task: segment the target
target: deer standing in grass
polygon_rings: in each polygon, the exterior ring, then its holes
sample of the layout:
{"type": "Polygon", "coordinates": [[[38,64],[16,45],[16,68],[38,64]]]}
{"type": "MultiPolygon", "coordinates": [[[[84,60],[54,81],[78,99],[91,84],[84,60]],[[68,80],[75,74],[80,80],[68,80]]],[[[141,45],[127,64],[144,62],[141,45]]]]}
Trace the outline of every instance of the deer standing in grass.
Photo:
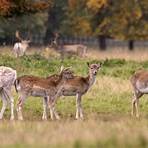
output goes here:
{"type": "Polygon", "coordinates": [[[140,96],[141,98],[144,94],[148,94],[148,71],[144,70],[140,70],[136,72],[135,73],[131,78],[130,80],[133,87],[133,93],[132,106],[132,110],[131,114],[133,115],[136,114],[136,117],[139,117],[139,102],[140,96]]]}
{"type": "MultiPolygon", "coordinates": [[[[79,119],[79,116],[82,120],[83,119],[83,115],[81,101],[82,97],[89,89],[94,83],[95,82],[97,73],[100,68],[101,68],[102,64],[103,63],[97,64],[92,64],[86,63],[88,64],[89,72],[88,76],[86,77],[79,76],[75,76],[71,79],[69,79],[64,83],[61,93],[59,93],[59,96],[76,96],[76,119],[79,119]]],[[[50,76],[46,78],[50,80],[52,78],[53,80],[53,77],[50,76]]],[[[56,76],[55,79],[58,79],[58,76],[56,76]]]]}
{"type": "Polygon", "coordinates": [[[25,54],[26,50],[29,46],[30,40],[25,40],[20,37],[19,32],[20,31],[16,31],[16,35],[15,33],[17,40],[18,38],[19,42],[16,42],[14,45],[13,50],[16,57],[23,56],[25,54]]]}
{"type": "Polygon", "coordinates": [[[8,102],[9,104],[10,102],[11,114],[10,120],[13,120],[14,118],[14,98],[13,98],[11,93],[11,89],[14,84],[15,80],[16,80],[17,76],[16,70],[13,69],[9,67],[1,66],[0,67],[0,95],[2,99],[3,105],[2,103],[2,108],[0,114],[0,119],[4,118],[3,117],[3,115],[7,106],[8,102]]]}
{"type": "Polygon", "coordinates": [[[57,41],[59,37],[59,35],[60,34],[56,33],[53,35],[55,36],[53,41],[51,43],[50,47],[53,47],[60,52],[62,58],[64,58],[65,54],[73,55],[77,55],[81,57],[85,57],[87,52],[87,46],[82,44],[76,44],[62,45],[58,45],[58,41],[57,41]]]}
{"type": "MultiPolygon", "coordinates": [[[[59,116],[55,110],[55,104],[56,98],[62,89],[62,86],[67,80],[72,78],[73,76],[73,72],[68,68],[64,69],[63,69],[59,75],[58,79],[54,80],[47,80],[46,78],[42,78],[34,76],[27,76],[27,75],[20,77],[16,80],[15,87],[16,85],[16,90],[19,94],[19,100],[17,106],[18,118],[19,120],[23,120],[22,109],[24,103],[27,97],[32,96],[39,97],[43,97],[43,113],[42,118],[43,120],[47,120],[47,108],[49,104],[51,119],[53,120],[55,115],[56,120],[57,119],[59,119],[59,116]]],[[[54,78],[54,75],[53,76],[54,78]]]]}

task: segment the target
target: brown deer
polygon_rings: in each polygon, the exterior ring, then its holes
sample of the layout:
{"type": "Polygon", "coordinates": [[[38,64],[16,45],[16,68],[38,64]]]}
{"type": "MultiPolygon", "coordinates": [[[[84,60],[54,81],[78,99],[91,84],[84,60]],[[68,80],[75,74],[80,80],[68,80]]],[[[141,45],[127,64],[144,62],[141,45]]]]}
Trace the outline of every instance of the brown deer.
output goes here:
{"type": "MultiPolygon", "coordinates": [[[[19,100],[17,106],[18,118],[19,120],[23,120],[22,111],[22,107],[27,97],[32,96],[39,97],[43,97],[43,113],[42,118],[43,120],[47,120],[47,108],[49,103],[51,119],[53,120],[55,115],[56,120],[60,118],[55,110],[55,104],[56,98],[62,89],[62,86],[67,80],[72,78],[73,77],[73,73],[69,68],[63,69],[59,75],[58,79],[54,80],[47,80],[46,78],[42,78],[34,76],[30,76],[28,75],[22,76],[17,79],[15,85],[17,93],[18,91],[19,93],[19,100]]],[[[57,75],[53,75],[53,77],[55,76],[57,75]]]]}
{"type": "Polygon", "coordinates": [[[64,58],[65,54],[74,55],[80,56],[81,57],[85,57],[87,52],[87,46],[82,44],[76,44],[62,45],[58,45],[58,41],[57,41],[59,37],[59,35],[60,34],[56,33],[53,35],[55,36],[54,39],[51,43],[50,47],[52,47],[58,51],[60,52],[62,58],[64,58]]]}
{"type": "Polygon", "coordinates": [[[144,94],[148,94],[148,71],[144,70],[138,70],[131,78],[130,80],[133,87],[133,91],[132,106],[132,113],[131,111],[132,117],[135,113],[137,118],[138,116],[139,118],[139,98],[143,96],[144,94]]]}
{"type": "Polygon", "coordinates": [[[16,57],[23,56],[25,54],[26,50],[29,46],[30,41],[31,42],[30,38],[29,40],[25,40],[20,37],[19,31],[16,31],[15,35],[16,37],[19,41],[20,42],[17,42],[14,44],[13,51],[16,57]]]}
{"type": "MultiPolygon", "coordinates": [[[[92,64],[86,63],[88,64],[89,72],[88,76],[86,77],[79,76],[75,76],[71,79],[69,79],[64,83],[61,93],[59,93],[59,96],[76,96],[76,119],[79,119],[79,116],[82,120],[83,119],[83,115],[81,101],[83,95],[88,91],[90,87],[94,84],[98,70],[101,68],[102,64],[103,63],[97,64],[92,64]]],[[[52,78],[53,80],[53,77],[49,77],[51,76],[48,77],[46,78],[50,80],[52,78]]],[[[55,80],[58,79],[58,75],[57,77],[56,75],[55,80]]]]}

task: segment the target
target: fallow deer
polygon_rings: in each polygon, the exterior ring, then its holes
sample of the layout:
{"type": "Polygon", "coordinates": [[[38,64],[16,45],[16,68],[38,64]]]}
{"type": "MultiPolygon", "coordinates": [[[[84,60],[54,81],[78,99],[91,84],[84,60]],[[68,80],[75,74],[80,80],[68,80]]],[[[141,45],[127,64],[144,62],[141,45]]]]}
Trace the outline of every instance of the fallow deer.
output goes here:
{"type": "Polygon", "coordinates": [[[20,37],[19,32],[20,31],[16,31],[16,35],[15,33],[17,40],[18,38],[19,42],[17,42],[14,44],[13,51],[16,57],[23,56],[25,54],[26,50],[29,46],[30,40],[25,40],[20,37]]]}
{"type": "Polygon", "coordinates": [[[141,98],[144,94],[148,94],[148,71],[144,70],[139,70],[131,77],[130,81],[133,87],[133,91],[132,106],[132,113],[131,111],[132,117],[135,113],[137,118],[138,116],[139,118],[139,102],[140,96],[141,98]]]}
{"type": "MultiPolygon", "coordinates": [[[[88,91],[90,87],[94,84],[98,70],[101,68],[102,64],[103,63],[97,64],[91,64],[87,63],[89,68],[89,73],[87,77],[77,76],[75,76],[71,79],[69,79],[64,83],[61,93],[59,93],[59,97],[62,96],[76,96],[76,119],[79,119],[79,116],[82,120],[83,119],[83,115],[81,101],[83,95],[88,91]]],[[[51,79],[50,75],[48,78],[47,76],[47,79],[51,79]]],[[[58,79],[58,76],[56,76],[55,79],[58,79]]]]}
{"type": "Polygon", "coordinates": [[[13,69],[9,67],[1,66],[0,67],[0,96],[1,94],[3,104],[2,107],[0,114],[0,119],[4,118],[3,117],[3,115],[7,106],[8,102],[9,104],[10,102],[11,114],[10,120],[13,120],[14,118],[14,99],[11,93],[11,89],[14,84],[15,80],[16,80],[17,76],[16,70],[13,69]]]}
{"type": "MultiPolygon", "coordinates": [[[[55,104],[56,98],[62,89],[62,86],[67,80],[72,78],[73,77],[73,73],[69,68],[63,69],[59,75],[58,79],[54,80],[48,80],[45,78],[41,78],[39,77],[26,75],[21,77],[17,78],[15,85],[16,87],[16,91],[19,92],[19,100],[17,106],[18,118],[19,120],[23,120],[22,111],[22,107],[26,98],[30,96],[41,97],[43,97],[43,113],[42,118],[43,120],[47,120],[47,108],[49,103],[51,119],[53,120],[55,115],[56,120],[60,118],[55,110],[55,104]]],[[[53,76],[54,78],[54,75],[53,76]]]]}
{"type": "Polygon", "coordinates": [[[55,36],[54,39],[51,43],[50,47],[52,47],[58,51],[60,52],[62,58],[63,58],[65,54],[74,55],[80,56],[81,57],[85,57],[87,52],[87,46],[82,44],[73,44],[63,45],[59,45],[57,39],[58,41],[59,35],[60,34],[56,33],[53,35],[55,36]]]}

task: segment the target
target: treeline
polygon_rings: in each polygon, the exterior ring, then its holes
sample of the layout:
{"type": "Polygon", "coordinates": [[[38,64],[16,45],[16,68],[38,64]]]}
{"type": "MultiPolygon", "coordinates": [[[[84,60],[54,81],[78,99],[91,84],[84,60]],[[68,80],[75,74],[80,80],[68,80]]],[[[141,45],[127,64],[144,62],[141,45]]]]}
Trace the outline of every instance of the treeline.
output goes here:
{"type": "Polygon", "coordinates": [[[62,36],[94,36],[101,37],[102,40],[107,37],[109,38],[134,41],[132,40],[144,40],[148,39],[148,0],[0,0],[0,40],[8,38],[15,38],[15,31],[20,30],[24,35],[28,32],[41,34],[45,36],[45,43],[49,42],[49,41],[54,35],[56,31],[62,36]]]}

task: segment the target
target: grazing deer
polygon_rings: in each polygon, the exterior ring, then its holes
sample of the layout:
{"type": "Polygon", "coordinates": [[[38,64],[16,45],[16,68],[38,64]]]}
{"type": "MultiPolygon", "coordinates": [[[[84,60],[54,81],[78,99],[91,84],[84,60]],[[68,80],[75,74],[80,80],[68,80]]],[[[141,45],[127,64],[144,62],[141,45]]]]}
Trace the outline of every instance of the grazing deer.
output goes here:
{"type": "Polygon", "coordinates": [[[138,112],[139,108],[138,110],[139,106],[139,102],[140,96],[141,98],[144,94],[148,94],[148,71],[144,70],[140,70],[136,72],[134,72],[136,73],[132,76],[130,80],[133,87],[133,93],[132,106],[132,110],[131,114],[133,115],[136,114],[136,117],[139,117],[139,110],[138,112]]]}
{"type": "Polygon", "coordinates": [[[20,31],[16,31],[16,35],[15,33],[17,40],[18,38],[19,42],[16,42],[14,45],[13,50],[16,57],[23,56],[25,54],[26,50],[29,46],[30,40],[24,40],[20,37],[19,32],[20,31]]]}
{"type": "MultiPolygon", "coordinates": [[[[39,97],[43,97],[43,113],[42,118],[43,120],[47,120],[47,111],[48,103],[49,103],[51,119],[52,119],[53,121],[54,115],[56,119],[59,119],[59,117],[56,111],[55,110],[55,104],[56,98],[62,89],[62,86],[67,80],[72,78],[73,76],[73,72],[68,68],[64,69],[63,69],[59,75],[58,79],[54,80],[48,80],[45,78],[41,78],[39,77],[26,75],[18,78],[16,81],[15,86],[17,92],[19,92],[19,100],[17,106],[18,118],[19,120],[23,120],[22,111],[22,107],[27,97],[32,96],[39,97]]],[[[54,74],[53,77],[55,76],[54,74]]]]}
{"type": "Polygon", "coordinates": [[[53,41],[51,43],[50,47],[52,47],[59,51],[61,53],[62,59],[64,55],[67,54],[73,55],[77,55],[81,57],[85,57],[87,52],[87,46],[82,44],[78,44],[66,45],[60,45],[62,46],[58,45],[57,39],[58,41],[59,35],[58,33],[55,33],[55,37],[53,41]]]}
{"type": "MultiPolygon", "coordinates": [[[[82,97],[94,83],[95,81],[98,70],[101,68],[102,64],[103,63],[97,64],[91,64],[87,63],[89,68],[89,73],[87,77],[75,76],[71,79],[69,79],[64,83],[61,93],[59,93],[59,96],[76,96],[76,119],[79,119],[79,116],[82,120],[83,119],[83,115],[81,103],[81,99],[82,97]]],[[[49,77],[46,78],[50,80],[52,78],[53,80],[53,78],[49,76],[49,77]]],[[[56,75],[55,80],[58,79],[58,75],[57,77],[56,75]]]]}
{"type": "Polygon", "coordinates": [[[10,120],[13,120],[14,118],[14,98],[13,98],[11,93],[11,89],[14,84],[15,80],[16,80],[17,76],[16,70],[13,69],[8,67],[2,66],[0,66],[0,93],[2,100],[3,103],[2,108],[0,114],[0,119],[4,118],[3,117],[3,115],[7,106],[8,102],[9,104],[10,102],[11,114],[10,120]]]}

